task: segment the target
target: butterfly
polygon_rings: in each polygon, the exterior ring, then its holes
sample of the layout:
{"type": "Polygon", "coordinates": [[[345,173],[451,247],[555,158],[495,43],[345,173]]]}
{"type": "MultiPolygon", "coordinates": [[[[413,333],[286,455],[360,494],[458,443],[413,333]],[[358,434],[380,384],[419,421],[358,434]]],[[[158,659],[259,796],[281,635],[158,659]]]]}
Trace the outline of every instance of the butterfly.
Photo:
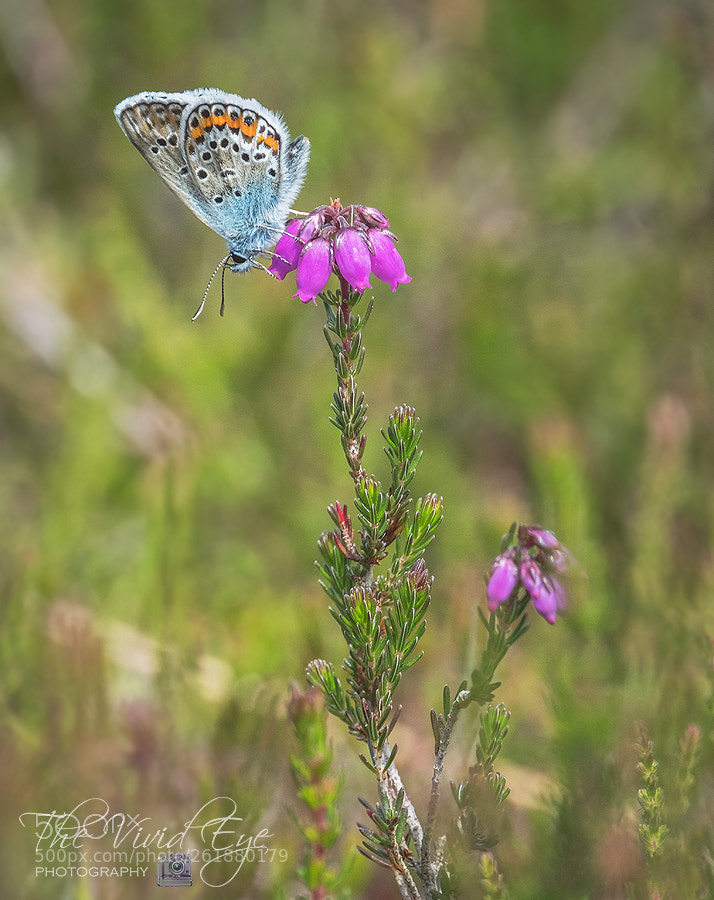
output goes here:
{"type": "MultiPolygon", "coordinates": [[[[211,281],[221,267],[240,273],[262,266],[256,259],[271,247],[284,231],[288,216],[305,178],[310,152],[310,141],[303,135],[292,141],[282,117],[256,101],[214,89],[198,89],[179,93],[143,92],[125,99],[115,107],[114,114],[125,135],[173,192],[207,225],[225,240],[229,253],[213,274],[211,281]]],[[[199,315],[205,302],[205,297],[194,319],[199,315]]]]}

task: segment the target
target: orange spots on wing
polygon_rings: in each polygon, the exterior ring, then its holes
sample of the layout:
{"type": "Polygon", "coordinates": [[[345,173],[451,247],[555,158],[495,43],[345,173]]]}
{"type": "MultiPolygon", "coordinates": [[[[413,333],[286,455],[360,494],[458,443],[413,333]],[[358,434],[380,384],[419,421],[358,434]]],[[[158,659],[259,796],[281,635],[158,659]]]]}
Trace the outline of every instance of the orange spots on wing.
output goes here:
{"type": "Polygon", "coordinates": [[[267,136],[259,136],[258,143],[263,143],[275,154],[279,151],[279,139],[275,137],[269,135],[267,136]]]}
{"type": "MultiPolygon", "coordinates": [[[[242,115],[233,116],[226,112],[220,115],[214,114],[200,118],[197,125],[191,128],[191,137],[198,142],[202,142],[205,138],[205,133],[214,127],[221,128],[227,126],[234,132],[239,132],[248,140],[256,138],[258,127],[258,119],[252,113],[250,122],[246,122],[242,115]]],[[[275,135],[262,135],[257,135],[257,145],[262,143],[274,154],[278,154],[280,146],[279,138],[275,135]]]]}
{"type": "Polygon", "coordinates": [[[257,120],[254,118],[251,124],[246,124],[244,120],[241,117],[241,132],[247,137],[251,138],[255,136],[257,129],[257,120]]]}
{"type": "Polygon", "coordinates": [[[240,131],[246,138],[250,138],[254,137],[257,131],[257,122],[254,118],[251,123],[246,123],[242,116],[232,117],[225,115],[220,117],[216,116],[213,117],[215,124],[220,125],[227,124],[232,131],[240,131]]]}

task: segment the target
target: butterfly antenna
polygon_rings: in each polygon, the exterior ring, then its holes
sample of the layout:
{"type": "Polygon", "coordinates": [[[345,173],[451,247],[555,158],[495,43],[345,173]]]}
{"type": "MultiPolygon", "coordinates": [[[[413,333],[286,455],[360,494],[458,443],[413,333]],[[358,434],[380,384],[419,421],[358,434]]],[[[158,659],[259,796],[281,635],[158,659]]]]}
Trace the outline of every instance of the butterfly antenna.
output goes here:
{"type": "MultiPolygon", "coordinates": [[[[224,280],[226,264],[230,258],[230,253],[220,262],[212,274],[209,280],[200,305],[198,309],[191,319],[195,322],[202,312],[212,283],[219,270],[223,268],[223,278],[224,280]]],[[[220,314],[223,315],[224,305],[224,300],[223,287],[222,290],[222,300],[220,314]]]]}
{"type": "Polygon", "coordinates": [[[223,263],[222,270],[221,289],[222,293],[221,298],[220,315],[222,318],[224,314],[225,300],[225,272],[227,267],[226,263],[227,257],[223,263]]]}

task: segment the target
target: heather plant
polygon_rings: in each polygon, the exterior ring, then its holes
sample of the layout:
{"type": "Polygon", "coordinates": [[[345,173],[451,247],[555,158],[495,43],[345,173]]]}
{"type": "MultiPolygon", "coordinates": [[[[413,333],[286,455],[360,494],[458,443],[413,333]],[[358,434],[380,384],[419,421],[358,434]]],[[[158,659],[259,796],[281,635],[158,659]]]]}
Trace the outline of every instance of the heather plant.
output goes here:
{"type": "Polygon", "coordinates": [[[364,749],[357,756],[375,780],[376,798],[361,801],[368,821],[357,825],[363,839],[359,850],[376,864],[391,870],[402,897],[411,899],[471,897],[477,879],[487,897],[506,896],[493,850],[498,841],[494,812],[510,794],[505,780],[495,765],[509,728],[510,712],[496,700],[496,670],[512,646],[526,633],[529,604],[551,625],[566,603],[561,579],[569,564],[568,552],[551,532],[536,526],[512,525],[493,564],[485,587],[489,616],[479,611],[486,638],[479,665],[454,690],[445,685],[439,710],[429,712],[434,741],[434,762],[427,810],[418,811],[398,770],[398,690],[402,677],[422,658],[419,643],[425,632],[434,583],[424,558],[443,518],[443,501],[435,492],[414,500],[410,491],[421,459],[419,418],[409,405],[397,405],[381,433],[389,472],[385,481],[368,472],[362,463],[366,443],[367,403],[356,382],[365,359],[363,336],[374,301],[361,313],[361,304],[373,274],[393,289],[410,281],[386,216],[371,207],[341,206],[338,200],[290,223],[276,248],[271,270],[279,279],[296,269],[297,296],[304,302],[322,300],[326,315],[325,333],[337,379],[330,422],[338,429],[352,486],[355,524],[346,504],[337,500],[327,509],[334,528],[319,536],[319,580],[347,647],[340,675],[332,662],[316,658],[307,665],[308,692],[293,692],[290,710],[301,752],[292,760],[300,797],[311,813],[300,827],[308,848],[301,874],[312,900],[328,896],[338,880],[324,858],[335,839],[334,787],[324,788],[330,755],[326,749],[324,727],[313,691],[320,690],[326,709],[364,749]],[[442,830],[440,813],[446,755],[459,718],[469,707],[482,710],[475,757],[462,782],[452,785],[448,829],[442,830]],[[340,282],[336,291],[326,289],[332,273],[340,282]],[[306,743],[306,721],[312,722],[313,741],[306,743]]]}
{"type": "Polygon", "coordinates": [[[640,732],[634,748],[638,757],[636,767],[641,785],[637,792],[639,811],[638,834],[646,871],[646,895],[656,900],[667,897],[711,897],[714,889],[714,862],[711,829],[701,826],[696,811],[700,775],[699,766],[702,744],[700,728],[694,724],[689,725],[680,741],[673,768],[673,776],[668,779],[655,755],[655,747],[644,724],[640,724],[640,732]]]}
{"type": "MultiPolygon", "coordinates": [[[[361,538],[352,479],[341,470],[339,431],[326,422],[335,374],[322,336],[323,308],[290,301],[296,278],[226,277],[227,319],[189,322],[221,240],[186,214],[120,134],[108,110],[131,91],[215,84],[262,99],[310,137],[316,162],[300,208],[317,206],[312,192],[333,184],[388,211],[409,276],[394,295],[375,275],[352,317],[376,308],[361,334],[368,351],[356,384],[369,402],[364,467],[390,488],[381,430],[397,403],[415,406],[424,434],[407,519],[429,490],[444,497],[444,519],[424,558],[434,582],[420,661],[404,674],[394,693],[396,766],[422,825],[426,823],[434,752],[428,713],[478,665],[489,635],[478,619],[515,569],[504,561],[489,591],[480,582],[511,520],[553,528],[587,571],[588,581],[556,579],[568,589],[568,612],[552,626],[530,609],[530,629],[495,669],[496,697],[513,714],[493,770],[507,776],[510,795],[494,809],[489,786],[470,776],[483,707],[461,709],[449,742],[433,836],[447,835],[453,871],[473,896],[499,890],[492,857],[512,900],[641,900],[714,896],[714,691],[708,690],[714,630],[712,545],[714,198],[713,5],[705,0],[558,4],[542,0],[487,0],[483,3],[371,3],[117,4],[72,1],[3,4],[0,78],[6,127],[0,144],[3,352],[0,364],[2,446],[0,823],[3,896],[24,900],[152,894],[151,884],[35,877],[30,833],[17,820],[27,810],[70,810],[85,797],[105,796],[119,812],[153,818],[156,829],[185,821],[201,798],[228,794],[251,822],[262,819],[289,860],[245,867],[224,893],[194,881],[191,897],[272,897],[275,880],[294,898],[293,874],[315,856],[340,873],[345,850],[362,841],[354,821],[376,830],[355,795],[378,804],[376,778],[356,758],[369,748],[328,712],[325,752],[295,777],[302,800],[292,799],[285,760],[310,751],[285,731],[283,688],[315,656],[330,661],[347,692],[347,646],[311,568],[320,531],[342,533],[322,509],[338,499],[361,538]],[[487,851],[462,854],[451,781],[500,840],[487,851]],[[656,770],[639,771],[639,721],[645,722],[656,770]],[[292,805],[307,834],[302,852],[285,808],[292,805]],[[685,757],[681,745],[696,722],[698,751],[685,757]]],[[[356,852],[347,880],[301,888],[337,897],[347,882],[359,900],[400,896],[394,878],[356,852]]]]}

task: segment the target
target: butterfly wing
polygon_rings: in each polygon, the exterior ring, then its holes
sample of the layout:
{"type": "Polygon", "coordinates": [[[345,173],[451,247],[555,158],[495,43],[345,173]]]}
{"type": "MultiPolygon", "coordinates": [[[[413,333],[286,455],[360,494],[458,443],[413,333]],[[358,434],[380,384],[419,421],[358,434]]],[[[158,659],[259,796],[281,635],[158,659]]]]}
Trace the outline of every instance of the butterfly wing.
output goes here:
{"type": "Polygon", "coordinates": [[[275,212],[279,204],[282,176],[282,141],[290,139],[283,121],[255,101],[211,91],[204,91],[199,104],[186,110],[183,122],[184,152],[196,185],[202,194],[205,204],[221,217],[224,223],[224,233],[230,247],[238,241],[244,250],[260,250],[265,243],[265,235],[261,233],[261,226],[274,226],[275,212]]]}
{"type": "Polygon", "coordinates": [[[284,227],[290,208],[304,180],[310,149],[308,138],[300,137],[291,143],[288,130],[281,117],[256,102],[212,88],[173,94],[146,92],[127,99],[116,107],[114,115],[128,138],[165,182],[201,220],[224,238],[230,251],[240,260],[234,268],[242,271],[252,266],[252,256],[274,244],[284,227]]]}
{"type": "Polygon", "coordinates": [[[218,233],[222,233],[220,219],[216,219],[202,192],[196,183],[185,157],[182,134],[182,121],[186,108],[195,104],[195,95],[201,92],[164,93],[160,92],[145,92],[126,99],[116,106],[114,112],[118,123],[129,140],[168,186],[202,221],[218,233]]]}

